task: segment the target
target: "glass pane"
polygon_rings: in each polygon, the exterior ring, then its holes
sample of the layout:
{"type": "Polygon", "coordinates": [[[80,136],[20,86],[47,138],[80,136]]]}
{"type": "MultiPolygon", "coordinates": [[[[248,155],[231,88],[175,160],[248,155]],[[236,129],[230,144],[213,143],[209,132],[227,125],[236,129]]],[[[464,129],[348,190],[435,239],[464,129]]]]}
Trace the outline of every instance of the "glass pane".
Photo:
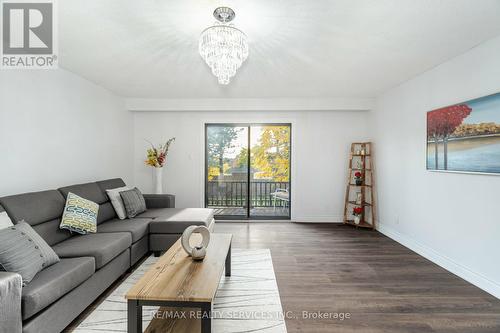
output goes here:
{"type": "Polygon", "coordinates": [[[240,127],[228,125],[208,125],[207,128],[206,146],[207,150],[207,182],[206,193],[207,207],[216,209],[216,217],[242,216],[247,217],[247,211],[248,154],[248,127],[240,127]]]}
{"type": "Polygon", "coordinates": [[[250,163],[251,167],[250,200],[250,216],[255,217],[283,217],[288,218],[290,214],[290,125],[262,125],[262,126],[251,126],[251,158],[250,163]]]}

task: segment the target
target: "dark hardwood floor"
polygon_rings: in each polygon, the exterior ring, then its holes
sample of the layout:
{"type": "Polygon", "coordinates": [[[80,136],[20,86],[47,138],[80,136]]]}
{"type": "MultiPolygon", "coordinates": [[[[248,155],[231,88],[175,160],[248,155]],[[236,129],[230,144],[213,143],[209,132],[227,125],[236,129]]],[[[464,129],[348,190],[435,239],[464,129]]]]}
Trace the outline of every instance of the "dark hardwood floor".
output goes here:
{"type": "MultiPolygon", "coordinates": [[[[276,222],[270,223],[253,222],[248,223],[218,222],[215,231],[233,233],[233,248],[270,248],[281,297],[283,309],[294,317],[285,321],[289,333],[301,332],[314,333],[330,332],[349,333],[425,333],[429,332],[456,333],[500,333],[500,301],[492,296],[422,257],[394,241],[375,231],[363,230],[337,224],[308,224],[276,222]],[[318,313],[335,315],[335,313],[349,315],[348,319],[319,319],[303,318],[303,310],[311,314],[318,313]]],[[[105,296],[104,295],[67,329],[71,331],[105,296]]]]}
{"type": "Polygon", "coordinates": [[[284,311],[292,311],[299,319],[286,319],[288,333],[303,332],[314,333],[327,332],[386,333],[393,332],[404,333],[448,332],[473,333],[500,332],[500,300],[463,280],[376,231],[363,230],[337,224],[260,223],[218,223],[215,231],[233,233],[233,248],[270,248],[284,311]],[[336,313],[350,313],[350,319],[302,319],[302,311],[336,313]]]}

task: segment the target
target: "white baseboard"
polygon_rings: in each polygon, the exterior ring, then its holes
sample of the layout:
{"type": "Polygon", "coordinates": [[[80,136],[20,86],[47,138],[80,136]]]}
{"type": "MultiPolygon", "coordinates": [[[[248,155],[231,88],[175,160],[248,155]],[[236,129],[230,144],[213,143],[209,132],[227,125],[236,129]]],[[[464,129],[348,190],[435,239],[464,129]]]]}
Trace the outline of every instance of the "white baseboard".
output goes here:
{"type": "Polygon", "coordinates": [[[494,281],[462,265],[447,257],[442,255],[433,249],[397,231],[392,228],[382,224],[378,224],[377,230],[383,234],[403,245],[454,274],[460,277],[497,298],[500,298],[500,285],[494,281]]]}
{"type": "Polygon", "coordinates": [[[217,222],[284,222],[307,223],[333,223],[337,224],[339,223],[343,223],[343,216],[304,216],[298,217],[292,216],[292,218],[288,220],[279,220],[273,219],[269,220],[259,219],[251,220],[253,219],[231,220],[217,220],[217,222]]]}
{"type": "Polygon", "coordinates": [[[342,223],[343,221],[343,216],[293,216],[291,220],[294,222],[315,223],[342,223]]]}

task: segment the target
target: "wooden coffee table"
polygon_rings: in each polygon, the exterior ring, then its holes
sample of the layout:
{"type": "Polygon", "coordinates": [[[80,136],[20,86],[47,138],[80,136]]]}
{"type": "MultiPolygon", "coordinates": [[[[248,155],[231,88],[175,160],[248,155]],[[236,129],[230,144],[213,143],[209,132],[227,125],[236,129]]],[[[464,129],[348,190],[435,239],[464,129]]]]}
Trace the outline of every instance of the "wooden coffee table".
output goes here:
{"type": "MultiPolygon", "coordinates": [[[[183,249],[179,239],[144,275],[128,292],[125,297],[128,303],[128,333],[135,333],[142,332],[142,306],[154,306],[180,308],[192,308],[201,309],[201,319],[191,319],[201,321],[201,333],[209,333],[212,329],[211,313],[213,309],[213,303],[224,267],[226,276],[231,276],[231,234],[224,234],[212,233],[206,256],[203,261],[193,261],[183,249]]],[[[161,330],[167,332],[174,331],[172,326],[192,327],[197,325],[188,322],[189,318],[181,323],[168,323],[163,319],[154,319],[147,331],[161,331],[157,329],[164,321],[169,330],[161,330]]],[[[192,332],[191,327],[188,332],[192,332]]],[[[176,333],[180,329],[175,329],[176,333]]]]}

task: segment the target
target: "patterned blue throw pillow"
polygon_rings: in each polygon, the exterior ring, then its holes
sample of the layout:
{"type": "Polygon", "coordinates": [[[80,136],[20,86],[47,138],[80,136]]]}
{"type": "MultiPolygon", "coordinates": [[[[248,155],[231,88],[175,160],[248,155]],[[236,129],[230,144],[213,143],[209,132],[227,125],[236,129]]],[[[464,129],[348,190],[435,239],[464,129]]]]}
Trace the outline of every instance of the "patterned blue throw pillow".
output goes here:
{"type": "Polygon", "coordinates": [[[60,229],[66,229],[81,234],[96,233],[97,229],[97,218],[99,206],[98,204],[70,192],[67,197],[66,203],[60,225],[60,229]]]}

